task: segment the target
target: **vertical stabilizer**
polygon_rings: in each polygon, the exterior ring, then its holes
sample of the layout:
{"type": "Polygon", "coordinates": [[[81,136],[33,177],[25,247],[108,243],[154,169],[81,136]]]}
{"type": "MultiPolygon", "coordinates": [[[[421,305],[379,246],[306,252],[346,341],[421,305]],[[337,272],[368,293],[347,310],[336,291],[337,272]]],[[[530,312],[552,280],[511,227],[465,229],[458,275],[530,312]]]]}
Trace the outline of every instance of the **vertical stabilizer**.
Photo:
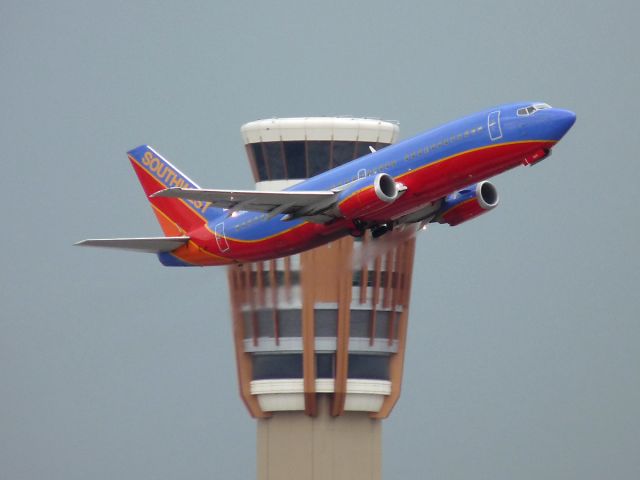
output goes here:
{"type": "Polygon", "coordinates": [[[170,236],[184,235],[207,222],[207,219],[222,214],[221,210],[213,207],[207,202],[168,198],[148,198],[153,194],[161,190],[173,187],[192,188],[200,188],[194,182],[149,146],[143,145],[128,151],[128,156],[165,235],[170,236]]]}

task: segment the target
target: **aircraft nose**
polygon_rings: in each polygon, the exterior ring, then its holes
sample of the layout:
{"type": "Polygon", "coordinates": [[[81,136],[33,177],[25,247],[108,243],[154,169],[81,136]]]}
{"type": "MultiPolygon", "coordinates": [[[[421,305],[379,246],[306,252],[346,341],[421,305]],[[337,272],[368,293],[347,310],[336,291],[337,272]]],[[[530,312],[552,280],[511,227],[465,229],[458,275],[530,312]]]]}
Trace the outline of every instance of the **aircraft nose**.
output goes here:
{"type": "Polygon", "coordinates": [[[576,114],[572,111],[560,109],[556,109],[554,116],[554,124],[558,131],[560,138],[572,127],[576,120],[576,114]]]}

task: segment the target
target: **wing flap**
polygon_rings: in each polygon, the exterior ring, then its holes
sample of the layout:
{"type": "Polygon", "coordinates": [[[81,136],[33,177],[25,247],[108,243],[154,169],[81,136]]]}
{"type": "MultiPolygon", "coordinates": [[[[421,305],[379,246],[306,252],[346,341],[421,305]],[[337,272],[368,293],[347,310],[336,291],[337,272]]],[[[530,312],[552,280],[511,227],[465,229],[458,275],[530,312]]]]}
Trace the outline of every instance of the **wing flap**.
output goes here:
{"type": "Polygon", "coordinates": [[[123,249],[141,252],[156,253],[169,252],[187,243],[190,237],[186,236],[178,237],[155,237],[133,238],[90,239],[85,240],[75,243],[76,246],[84,246],[110,248],[123,249]]]}
{"type": "Polygon", "coordinates": [[[328,207],[336,197],[338,193],[331,191],[269,191],[235,190],[188,189],[175,187],[156,192],[152,197],[158,197],[179,198],[188,200],[208,202],[213,206],[234,210],[244,210],[266,212],[277,212],[275,214],[295,214],[302,211],[314,211],[328,207]]]}

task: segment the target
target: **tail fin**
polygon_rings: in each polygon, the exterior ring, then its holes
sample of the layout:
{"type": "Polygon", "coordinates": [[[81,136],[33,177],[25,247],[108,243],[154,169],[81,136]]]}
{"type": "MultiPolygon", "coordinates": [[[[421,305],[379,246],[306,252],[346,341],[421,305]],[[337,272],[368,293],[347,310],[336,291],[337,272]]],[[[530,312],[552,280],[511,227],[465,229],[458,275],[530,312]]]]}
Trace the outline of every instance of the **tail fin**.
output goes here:
{"type": "Polygon", "coordinates": [[[172,187],[199,188],[195,183],[149,146],[143,145],[128,152],[128,156],[150,203],[166,236],[177,236],[184,235],[207,222],[207,220],[221,214],[222,210],[212,207],[206,202],[156,197],[158,198],[148,198],[153,194],[161,190],[172,187]]]}

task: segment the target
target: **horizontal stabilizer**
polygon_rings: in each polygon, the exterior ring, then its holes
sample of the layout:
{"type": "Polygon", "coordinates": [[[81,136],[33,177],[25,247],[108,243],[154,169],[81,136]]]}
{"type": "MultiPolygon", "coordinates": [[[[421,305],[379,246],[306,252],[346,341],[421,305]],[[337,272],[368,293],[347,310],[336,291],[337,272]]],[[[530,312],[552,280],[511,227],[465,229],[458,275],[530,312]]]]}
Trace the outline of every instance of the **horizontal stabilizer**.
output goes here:
{"type": "Polygon", "coordinates": [[[187,200],[209,202],[213,206],[227,209],[269,212],[281,214],[294,214],[320,211],[326,209],[335,199],[337,195],[334,191],[267,191],[245,190],[226,190],[192,189],[176,187],[155,192],[151,197],[160,197],[179,198],[187,200]]]}
{"type": "Polygon", "coordinates": [[[178,237],[164,237],[130,238],[94,239],[89,239],[81,241],[75,244],[77,246],[85,246],[111,248],[123,249],[142,252],[155,253],[169,252],[187,243],[189,239],[188,235],[178,237]]]}

